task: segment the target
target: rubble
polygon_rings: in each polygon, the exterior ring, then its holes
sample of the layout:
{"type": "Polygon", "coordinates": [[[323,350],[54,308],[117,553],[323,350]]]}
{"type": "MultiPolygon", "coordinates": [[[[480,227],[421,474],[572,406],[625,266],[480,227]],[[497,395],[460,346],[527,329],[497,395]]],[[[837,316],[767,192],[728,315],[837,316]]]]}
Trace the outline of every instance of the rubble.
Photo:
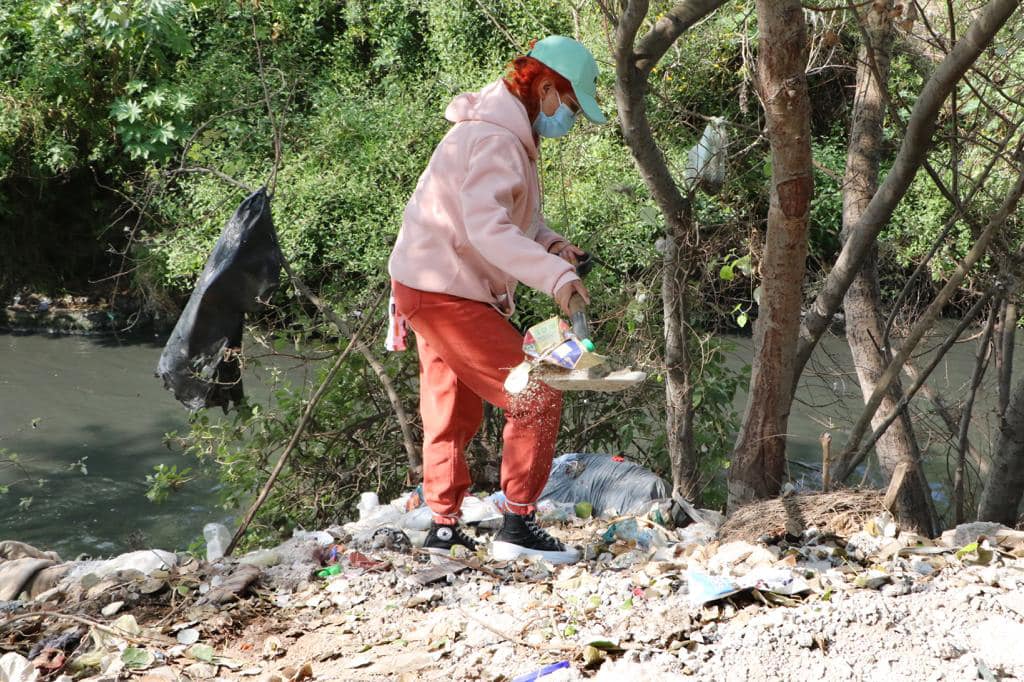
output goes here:
{"type": "MultiPolygon", "coordinates": [[[[571,518],[551,525],[552,532],[584,549],[587,561],[555,567],[541,561],[495,562],[487,556],[488,529],[477,527],[482,551],[435,558],[399,541],[373,550],[354,544],[367,525],[300,534],[258,556],[276,555],[277,563],[223,559],[211,564],[184,557],[147,575],[127,570],[100,577],[74,568],[58,592],[0,610],[0,650],[11,649],[3,660],[19,682],[66,673],[91,681],[132,673],[151,679],[478,680],[729,680],[1024,679],[1024,658],[1017,643],[1024,637],[1024,547],[1012,529],[963,525],[936,541],[900,531],[885,512],[861,513],[845,508],[847,536],[834,533],[837,525],[821,517],[797,534],[773,538],[773,543],[719,538],[713,514],[696,510],[704,522],[677,528],[652,522],[648,516],[571,518]],[[27,616],[40,610],[68,618],[27,616]],[[147,581],[158,581],[160,589],[146,593],[147,581]],[[70,631],[77,639],[60,642],[70,631]]],[[[378,509],[367,503],[364,523],[378,509]]]]}

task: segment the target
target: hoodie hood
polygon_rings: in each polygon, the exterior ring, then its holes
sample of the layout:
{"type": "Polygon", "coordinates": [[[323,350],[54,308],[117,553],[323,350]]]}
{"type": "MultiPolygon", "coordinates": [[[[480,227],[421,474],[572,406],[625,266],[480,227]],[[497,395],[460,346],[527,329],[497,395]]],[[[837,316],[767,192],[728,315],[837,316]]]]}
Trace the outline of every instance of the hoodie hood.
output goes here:
{"type": "Polygon", "coordinates": [[[508,89],[501,78],[481,90],[459,95],[450,102],[445,113],[445,118],[453,123],[472,121],[482,121],[503,127],[515,134],[520,140],[531,160],[537,160],[538,151],[533,132],[525,107],[508,89]]]}

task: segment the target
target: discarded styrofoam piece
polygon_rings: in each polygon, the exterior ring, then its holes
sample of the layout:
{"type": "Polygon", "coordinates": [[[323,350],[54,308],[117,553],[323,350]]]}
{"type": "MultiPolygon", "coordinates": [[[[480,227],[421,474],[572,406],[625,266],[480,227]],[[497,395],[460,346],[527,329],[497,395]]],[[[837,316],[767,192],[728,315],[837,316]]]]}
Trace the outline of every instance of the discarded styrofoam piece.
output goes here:
{"type": "Polygon", "coordinates": [[[948,547],[959,548],[974,542],[981,536],[992,538],[998,541],[1001,536],[1018,536],[1024,539],[1024,531],[1016,531],[1002,524],[984,521],[977,521],[961,524],[942,533],[939,542],[948,547]]]}
{"type": "Polygon", "coordinates": [[[313,541],[322,546],[327,546],[334,543],[334,537],[328,532],[323,530],[313,531],[307,531],[299,529],[295,529],[291,538],[303,541],[313,541]]]}
{"type": "Polygon", "coordinates": [[[786,596],[792,596],[810,591],[810,586],[802,577],[795,575],[791,570],[784,568],[758,567],[741,577],[736,581],[739,586],[748,589],[757,589],[763,592],[769,592],[786,596]]]}

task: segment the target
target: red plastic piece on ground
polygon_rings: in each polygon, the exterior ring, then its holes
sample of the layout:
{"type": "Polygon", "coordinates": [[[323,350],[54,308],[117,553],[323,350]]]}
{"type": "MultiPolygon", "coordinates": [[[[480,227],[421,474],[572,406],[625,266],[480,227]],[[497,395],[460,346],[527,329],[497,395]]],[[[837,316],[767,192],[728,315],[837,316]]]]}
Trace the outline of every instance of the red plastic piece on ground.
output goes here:
{"type": "Polygon", "coordinates": [[[375,560],[357,551],[352,551],[348,557],[349,565],[354,568],[359,568],[368,571],[375,571],[382,572],[389,569],[391,565],[390,561],[385,561],[375,560]]]}

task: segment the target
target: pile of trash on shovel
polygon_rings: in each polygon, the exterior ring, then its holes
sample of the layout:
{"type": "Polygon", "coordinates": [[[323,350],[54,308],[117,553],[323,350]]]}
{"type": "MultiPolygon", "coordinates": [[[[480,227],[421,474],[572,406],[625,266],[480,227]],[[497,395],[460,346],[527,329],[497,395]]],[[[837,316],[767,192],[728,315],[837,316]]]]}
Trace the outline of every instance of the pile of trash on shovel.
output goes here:
{"type": "MultiPolygon", "coordinates": [[[[989,523],[963,524],[934,541],[899,529],[875,493],[851,491],[791,496],[824,511],[797,533],[783,526],[746,539],[719,514],[672,500],[663,481],[643,467],[605,455],[572,455],[558,458],[537,517],[563,540],[582,549],[581,563],[556,567],[541,561],[490,561],[486,545],[501,519],[501,494],[466,498],[462,514],[482,542],[478,554],[456,551],[441,559],[417,549],[431,519],[418,490],[382,505],[371,492],[363,495],[358,521],[317,531],[300,531],[277,547],[224,559],[227,529],[214,523],[207,527],[207,560],[156,550],[133,552],[110,560],[61,562],[58,556],[15,542],[0,543],[0,682],[103,680],[132,676],[147,680],[252,679],[266,682],[309,679],[470,679],[517,682],[571,680],[778,679],[797,669],[819,679],[1024,679],[1024,658],[1018,654],[1024,626],[1024,532],[989,523]]],[[[770,519],[789,503],[772,500],[755,517],[770,519]]]]}

